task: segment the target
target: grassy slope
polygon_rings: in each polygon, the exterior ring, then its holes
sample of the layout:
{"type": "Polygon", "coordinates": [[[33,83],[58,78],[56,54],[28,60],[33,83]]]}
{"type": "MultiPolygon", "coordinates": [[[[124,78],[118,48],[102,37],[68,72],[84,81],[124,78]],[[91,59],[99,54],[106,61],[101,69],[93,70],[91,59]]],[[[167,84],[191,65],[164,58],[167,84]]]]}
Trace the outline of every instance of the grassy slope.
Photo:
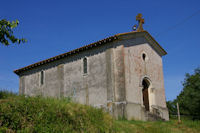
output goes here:
{"type": "Polygon", "coordinates": [[[93,108],[88,106],[73,103],[66,99],[59,100],[50,98],[30,97],[26,98],[23,96],[16,96],[11,93],[5,92],[0,91],[0,132],[29,132],[27,133],[36,132],[59,132],[57,133],[66,132],[89,132],[93,133],[100,132],[107,132],[144,133],[168,133],[172,132],[177,133],[196,133],[200,132],[200,121],[192,121],[186,120],[179,124],[174,120],[167,122],[147,122],[137,121],[117,120],[113,120],[108,114],[103,112],[102,110],[93,108]]]}
{"type": "Polygon", "coordinates": [[[68,99],[62,99],[60,100],[51,98],[31,97],[17,96],[4,92],[0,92],[0,132],[8,130],[12,132],[18,131],[19,132],[29,132],[27,133],[36,132],[59,132],[57,133],[66,132],[112,132],[113,121],[110,115],[106,114],[102,110],[93,108],[93,107],[78,104],[70,102],[68,99]]]}
{"type": "Polygon", "coordinates": [[[135,133],[200,133],[200,121],[196,121],[186,120],[182,121],[182,123],[178,124],[179,123],[175,120],[171,120],[167,122],[152,122],[134,121],[126,121],[121,120],[123,121],[115,121],[115,126],[117,130],[117,132],[121,132],[130,133],[134,132],[135,133]]]}

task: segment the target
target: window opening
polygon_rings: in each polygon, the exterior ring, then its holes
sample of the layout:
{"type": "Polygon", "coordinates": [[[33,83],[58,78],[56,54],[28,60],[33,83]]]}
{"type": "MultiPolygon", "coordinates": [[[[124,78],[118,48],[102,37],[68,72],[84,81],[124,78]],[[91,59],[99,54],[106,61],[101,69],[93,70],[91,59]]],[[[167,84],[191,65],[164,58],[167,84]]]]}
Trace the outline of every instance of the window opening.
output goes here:
{"type": "Polygon", "coordinates": [[[142,57],[145,62],[146,58],[146,54],[143,53],[142,56],[142,57]]]}
{"type": "Polygon", "coordinates": [[[83,61],[83,68],[84,74],[87,74],[87,58],[84,58],[83,61]]]}
{"type": "Polygon", "coordinates": [[[44,83],[44,71],[41,71],[41,85],[45,84],[44,83]]]}

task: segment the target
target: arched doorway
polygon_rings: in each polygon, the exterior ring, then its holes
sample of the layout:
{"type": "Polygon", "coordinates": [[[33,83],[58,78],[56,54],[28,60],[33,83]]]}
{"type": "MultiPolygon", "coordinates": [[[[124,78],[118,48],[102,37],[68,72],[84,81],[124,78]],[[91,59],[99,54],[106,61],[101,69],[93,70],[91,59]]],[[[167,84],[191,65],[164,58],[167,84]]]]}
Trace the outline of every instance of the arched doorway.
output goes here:
{"type": "Polygon", "coordinates": [[[143,97],[143,104],[145,107],[146,111],[149,111],[149,99],[148,88],[149,90],[150,83],[147,79],[143,79],[142,83],[143,87],[142,91],[143,97]]]}

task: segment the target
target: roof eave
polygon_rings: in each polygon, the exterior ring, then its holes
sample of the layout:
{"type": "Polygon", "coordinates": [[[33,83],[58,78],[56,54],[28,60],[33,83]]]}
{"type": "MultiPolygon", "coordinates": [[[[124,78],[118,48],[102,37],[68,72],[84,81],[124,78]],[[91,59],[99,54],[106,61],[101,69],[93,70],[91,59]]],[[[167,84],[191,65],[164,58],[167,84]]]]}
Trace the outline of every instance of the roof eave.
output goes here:
{"type": "Polygon", "coordinates": [[[20,75],[21,72],[34,68],[38,66],[40,66],[54,61],[57,60],[64,58],[68,56],[70,56],[78,53],[82,51],[84,51],[88,49],[90,49],[94,47],[97,47],[104,44],[111,42],[115,40],[117,40],[117,36],[113,36],[106,38],[102,40],[100,40],[96,42],[84,46],[68,52],[64,53],[60,55],[55,56],[51,58],[49,58],[45,60],[43,60],[39,62],[32,64],[22,68],[14,70],[13,72],[18,75],[20,75]]]}
{"type": "Polygon", "coordinates": [[[131,38],[126,36],[133,34],[135,35],[140,34],[139,36],[143,35],[144,33],[144,36],[148,41],[150,37],[150,41],[151,39],[155,45],[156,43],[156,47],[158,47],[159,51],[159,52],[161,55],[162,56],[166,55],[168,53],[163,49],[165,48],[161,48],[163,47],[150,35],[147,31],[143,30],[144,31],[135,31],[123,33],[120,33],[116,35],[119,39],[127,39],[131,38]]]}
{"type": "Polygon", "coordinates": [[[51,58],[38,62],[27,66],[16,70],[14,70],[14,73],[18,75],[24,71],[32,69],[38,66],[40,66],[54,61],[57,60],[76,54],[82,51],[84,51],[91,48],[103,45],[104,44],[108,43],[121,38],[123,36],[125,36],[129,34],[142,33],[144,33],[152,39],[150,40],[153,40],[160,50],[158,51],[160,51],[162,56],[167,54],[167,53],[155,39],[146,31],[134,31],[132,32],[123,33],[117,34],[115,35],[104,39],[90,44],[76,49],[62,54],[60,55],[55,56],[51,58]]]}

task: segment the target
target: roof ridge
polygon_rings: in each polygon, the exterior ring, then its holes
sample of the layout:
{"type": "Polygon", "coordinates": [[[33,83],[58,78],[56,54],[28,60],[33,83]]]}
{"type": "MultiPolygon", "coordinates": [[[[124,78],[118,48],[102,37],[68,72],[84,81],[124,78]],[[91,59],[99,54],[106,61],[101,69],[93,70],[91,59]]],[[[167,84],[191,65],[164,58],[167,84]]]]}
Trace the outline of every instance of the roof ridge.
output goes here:
{"type": "Polygon", "coordinates": [[[144,31],[135,31],[123,33],[119,33],[113,36],[108,37],[90,44],[83,46],[79,48],[77,48],[68,52],[52,57],[45,60],[40,61],[36,63],[29,65],[25,67],[19,68],[21,69],[14,70],[14,74],[15,73],[18,75],[22,72],[26,70],[34,68],[38,66],[46,64],[54,61],[57,60],[64,58],[68,56],[73,55],[82,51],[84,51],[90,49],[94,47],[100,46],[109,42],[111,42],[120,38],[120,36],[127,35],[127,34],[140,33],[146,33],[158,46],[162,51],[164,56],[166,54],[168,53],[159,45],[159,44],[147,31],[143,30],[144,31]]]}
{"type": "Polygon", "coordinates": [[[50,58],[34,63],[25,67],[24,67],[14,70],[14,73],[19,74],[20,74],[20,72],[30,69],[34,68],[35,67],[49,63],[53,61],[61,59],[70,55],[72,55],[85,50],[90,49],[90,48],[99,46],[109,42],[111,42],[115,40],[117,40],[117,36],[115,35],[113,36],[111,36],[95,42],[75,49],[64,53],[56,56],[54,56],[50,58]]]}

